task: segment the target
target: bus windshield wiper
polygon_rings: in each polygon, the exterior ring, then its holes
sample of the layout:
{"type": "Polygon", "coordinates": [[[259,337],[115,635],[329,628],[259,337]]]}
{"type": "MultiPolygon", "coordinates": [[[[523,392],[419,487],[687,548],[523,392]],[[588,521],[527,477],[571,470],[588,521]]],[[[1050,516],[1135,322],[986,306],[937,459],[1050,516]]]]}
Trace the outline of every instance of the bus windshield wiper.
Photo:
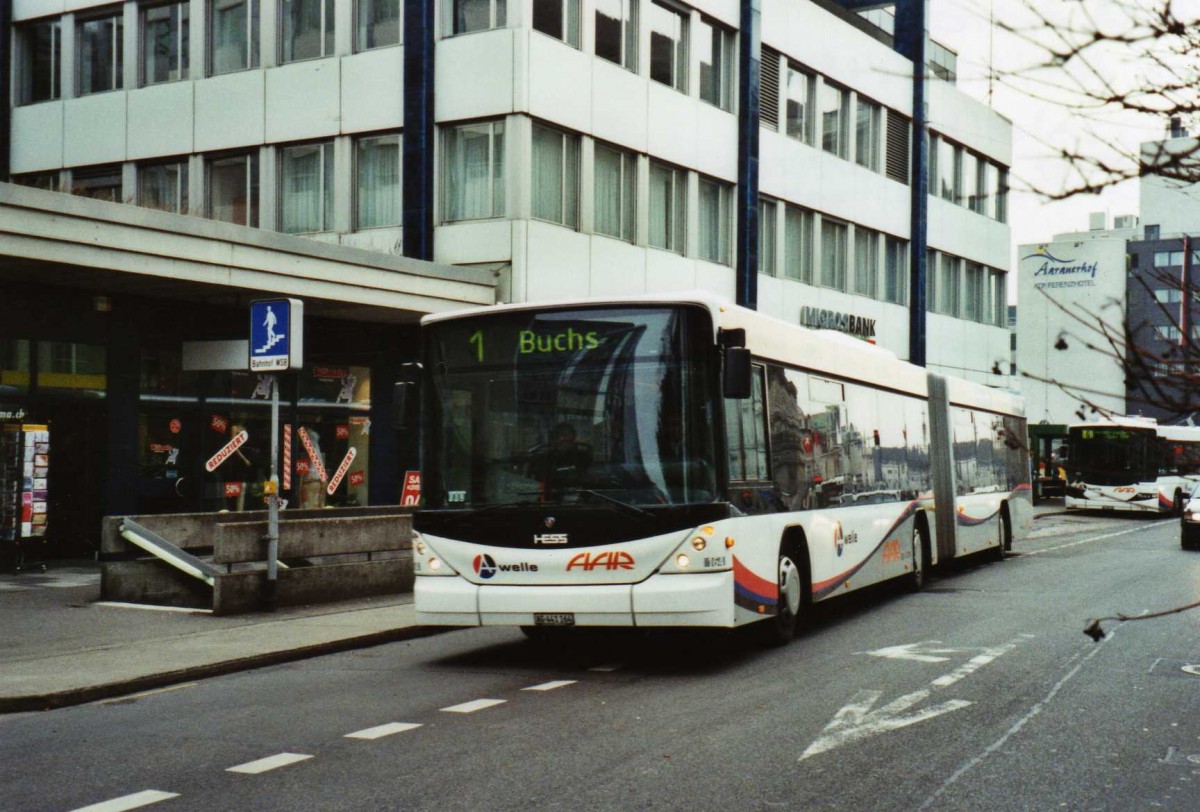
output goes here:
{"type": "Polygon", "coordinates": [[[579,494],[585,494],[590,496],[594,496],[611,503],[640,518],[651,520],[655,519],[654,514],[637,506],[596,490],[584,488],[570,488],[569,491],[579,494]]]}

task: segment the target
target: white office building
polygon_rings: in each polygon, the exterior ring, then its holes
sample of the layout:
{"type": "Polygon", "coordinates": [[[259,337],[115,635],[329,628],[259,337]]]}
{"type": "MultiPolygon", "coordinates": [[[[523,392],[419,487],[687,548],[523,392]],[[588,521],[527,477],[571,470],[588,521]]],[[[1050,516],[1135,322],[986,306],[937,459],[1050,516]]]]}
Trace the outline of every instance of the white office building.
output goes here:
{"type": "Polygon", "coordinates": [[[16,212],[29,231],[0,245],[0,277],[11,294],[0,299],[0,411],[52,418],[107,449],[107,495],[93,498],[98,512],[234,509],[246,498],[194,466],[222,438],[217,428],[260,419],[248,405],[255,382],[182,370],[182,344],[240,335],[247,300],[276,291],[305,300],[312,329],[311,372],[288,396],[298,422],[312,403],[336,454],[360,440],[363,465],[325,505],[395,502],[407,434],[392,434],[385,388],[417,350],[415,324],[423,312],[497,302],[703,289],[793,322],[849,332],[942,372],[1003,386],[1009,383],[1006,296],[1011,241],[1005,205],[1012,125],[954,87],[954,54],[925,37],[924,0],[899,0],[894,11],[850,0],[207,0],[13,0],[0,4],[0,53],[11,91],[0,104],[0,179],[76,197],[20,189],[0,194],[0,213],[16,212]],[[72,405],[85,391],[107,406],[91,414],[72,405]],[[353,380],[355,408],[336,398],[353,380]]]}

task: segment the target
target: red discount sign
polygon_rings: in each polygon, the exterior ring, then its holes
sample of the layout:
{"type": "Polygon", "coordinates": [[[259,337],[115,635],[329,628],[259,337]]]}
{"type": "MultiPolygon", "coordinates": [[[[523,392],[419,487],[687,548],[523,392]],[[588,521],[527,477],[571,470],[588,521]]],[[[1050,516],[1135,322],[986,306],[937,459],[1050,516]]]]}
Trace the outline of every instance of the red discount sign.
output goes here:
{"type": "Polygon", "coordinates": [[[421,475],[419,471],[406,471],[401,498],[401,505],[408,506],[415,506],[419,504],[421,493],[421,475]]]}

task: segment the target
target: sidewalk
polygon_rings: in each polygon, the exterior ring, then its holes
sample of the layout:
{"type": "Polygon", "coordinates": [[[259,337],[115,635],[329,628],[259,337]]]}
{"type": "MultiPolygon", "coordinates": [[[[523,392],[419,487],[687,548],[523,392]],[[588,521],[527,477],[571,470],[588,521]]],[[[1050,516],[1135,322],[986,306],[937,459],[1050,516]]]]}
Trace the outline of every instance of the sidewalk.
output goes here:
{"type": "Polygon", "coordinates": [[[99,602],[99,564],[56,568],[52,563],[47,573],[0,574],[0,713],[49,709],[109,698],[192,680],[424,635],[436,630],[416,626],[411,594],[399,595],[220,618],[204,613],[136,608],[99,602]]]}

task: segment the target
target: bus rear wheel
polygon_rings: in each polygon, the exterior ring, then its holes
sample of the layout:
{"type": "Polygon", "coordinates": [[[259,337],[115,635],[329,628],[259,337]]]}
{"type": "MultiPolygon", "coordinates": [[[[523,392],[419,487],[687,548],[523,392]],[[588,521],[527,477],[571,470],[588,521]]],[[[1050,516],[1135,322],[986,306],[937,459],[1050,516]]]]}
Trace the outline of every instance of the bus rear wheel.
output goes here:
{"type": "Polygon", "coordinates": [[[912,559],[912,572],[909,579],[909,591],[918,592],[922,590],[926,584],[928,559],[926,553],[926,547],[919,523],[914,522],[911,541],[912,559]]]}
{"type": "Polygon", "coordinates": [[[994,556],[997,561],[1003,561],[1005,552],[1010,551],[1012,546],[1012,539],[1011,520],[1008,512],[1007,505],[1003,505],[998,516],[998,545],[994,552],[994,556]]]}

